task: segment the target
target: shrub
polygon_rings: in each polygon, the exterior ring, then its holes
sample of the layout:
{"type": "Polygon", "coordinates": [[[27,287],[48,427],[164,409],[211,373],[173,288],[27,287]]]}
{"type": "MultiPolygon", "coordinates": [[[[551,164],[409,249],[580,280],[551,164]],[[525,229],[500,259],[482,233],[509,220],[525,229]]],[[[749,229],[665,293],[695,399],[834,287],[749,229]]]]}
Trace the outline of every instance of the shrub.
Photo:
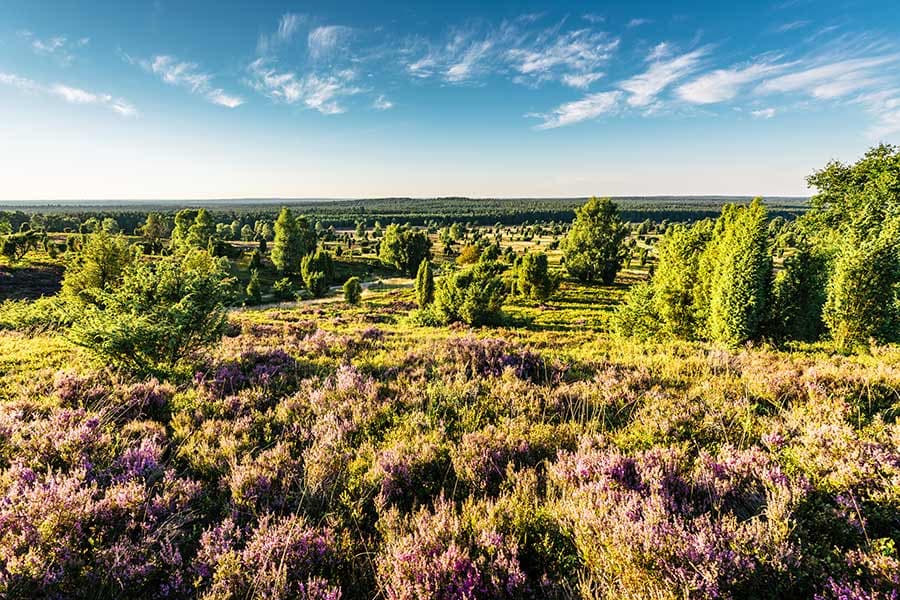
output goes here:
{"type": "Polygon", "coordinates": [[[877,239],[847,244],[837,257],[827,288],[827,299],[824,309],[824,320],[835,343],[839,348],[848,349],[868,343],[870,338],[880,343],[900,341],[900,307],[897,300],[900,289],[900,261],[897,242],[885,236],[877,239]]]}
{"type": "MultiPolygon", "coordinates": [[[[274,226],[275,237],[271,254],[271,259],[276,268],[283,273],[297,273],[300,269],[300,260],[315,249],[315,232],[309,228],[305,219],[296,219],[289,208],[283,207],[280,212],[274,226]]],[[[265,252],[261,245],[260,252],[265,252]]]]}
{"type": "Polygon", "coordinates": [[[358,305],[360,301],[362,293],[362,287],[358,277],[351,277],[344,283],[343,288],[344,298],[347,303],[353,305],[358,305]]]}
{"type": "Polygon", "coordinates": [[[519,293],[526,297],[542,302],[546,300],[555,292],[559,285],[559,278],[550,272],[547,255],[541,252],[528,253],[523,256],[516,270],[516,288],[519,293]]]}
{"type": "Polygon", "coordinates": [[[294,298],[294,293],[293,284],[290,278],[281,278],[273,284],[272,290],[276,298],[280,300],[289,300],[294,298]]]}
{"type": "Polygon", "coordinates": [[[260,285],[258,271],[255,269],[251,271],[251,277],[245,291],[248,299],[248,303],[253,304],[260,304],[262,300],[261,286],[260,285]]]}
{"type": "Polygon", "coordinates": [[[138,263],[125,273],[121,285],[98,296],[105,308],[89,307],[71,330],[72,339],[109,364],[141,373],[166,371],[193,353],[218,341],[223,334],[226,322],[225,302],[228,295],[225,265],[198,249],[179,256],[167,257],[155,263],[138,263]]]}
{"type": "Polygon", "coordinates": [[[384,235],[379,246],[379,257],[382,262],[393,266],[407,274],[412,275],[424,259],[431,259],[431,242],[425,233],[406,226],[402,227],[396,224],[390,224],[385,230],[384,235]]]}
{"type": "Polygon", "coordinates": [[[437,287],[434,309],[444,323],[461,321],[471,325],[484,325],[498,322],[502,315],[501,309],[508,293],[504,283],[498,274],[497,264],[479,262],[477,264],[449,274],[442,278],[437,287]]]}
{"type": "Polygon", "coordinates": [[[431,304],[434,300],[435,285],[432,267],[429,259],[423,259],[419,266],[416,277],[415,288],[416,300],[419,308],[424,308],[431,304]]]}
{"type": "Polygon", "coordinates": [[[626,250],[623,243],[628,234],[627,225],[620,219],[617,207],[609,198],[600,199],[591,198],[586,204],[576,210],[575,219],[562,245],[567,271],[575,278],[585,282],[592,282],[598,280],[607,285],[612,284],[626,254],[626,250]]]}
{"type": "Polygon", "coordinates": [[[749,206],[737,208],[730,213],[723,213],[724,226],[718,242],[708,246],[706,251],[715,253],[711,258],[714,265],[710,290],[708,331],[711,339],[731,345],[735,345],[757,338],[767,309],[772,277],[772,261],[768,246],[766,210],[757,198],[749,206]]]}
{"type": "Polygon", "coordinates": [[[125,238],[101,231],[88,236],[81,250],[70,259],[63,278],[61,295],[68,301],[78,306],[85,304],[98,304],[104,295],[120,285],[126,273],[135,264],[136,254],[125,238]]]}
{"type": "Polygon", "coordinates": [[[788,340],[817,341],[824,331],[823,309],[826,298],[827,263],[824,257],[805,244],[795,253],[785,259],[783,269],[776,275],[773,285],[770,312],[766,326],[767,332],[775,339],[781,341],[788,340]]]}
{"type": "Polygon", "coordinates": [[[319,249],[313,254],[306,255],[301,262],[301,274],[307,288],[314,297],[322,297],[328,292],[329,284],[334,272],[333,267],[333,262],[329,253],[323,249],[319,249]]]}

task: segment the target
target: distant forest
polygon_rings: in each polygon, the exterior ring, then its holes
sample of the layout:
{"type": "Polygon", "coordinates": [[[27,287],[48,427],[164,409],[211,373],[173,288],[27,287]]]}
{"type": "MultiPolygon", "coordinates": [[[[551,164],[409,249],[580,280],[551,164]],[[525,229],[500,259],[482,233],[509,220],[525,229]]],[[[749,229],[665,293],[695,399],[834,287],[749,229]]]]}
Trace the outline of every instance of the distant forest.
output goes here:
{"type": "MultiPolygon", "coordinates": [[[[505,224],[513,225],[531,222],[571,222],[576,207],[585,203],[585,198],[480,199],[456,197],[426,199],[408,198],[390,198],[347,200],[299,200],[255,199],[182,201],[176,200],[141,201],[70,201],[0,202],[0,213],[16,228],[36,213],[46,215],[46,228],[51,231],[77,230],[79,224],[87,218],[114,218],[123,230],[131,231],[143,223],[148,212],[155,212],[171,216],[183,207],[205,208],[214,213],[216,221],[230,221],[253,222],[258,219],[273,220],[282,206],[286,206],[325,226],[352,227],[361,220],[386,224],[394,222],[417,225],[463,221],[481,225],[505,224]]],[[[627,221],[636,222],[648,219],[658,222],[691,222],[717,216],[725,204],[747,202],[752,197],[718,196],[656,196],[652,197],[613,197],[619,207],[622,218],[627,221]]],[[[766,203],[771,217],[781,216],[789,221],[806,211],[807,197],[765,197],[766,203]]]]}

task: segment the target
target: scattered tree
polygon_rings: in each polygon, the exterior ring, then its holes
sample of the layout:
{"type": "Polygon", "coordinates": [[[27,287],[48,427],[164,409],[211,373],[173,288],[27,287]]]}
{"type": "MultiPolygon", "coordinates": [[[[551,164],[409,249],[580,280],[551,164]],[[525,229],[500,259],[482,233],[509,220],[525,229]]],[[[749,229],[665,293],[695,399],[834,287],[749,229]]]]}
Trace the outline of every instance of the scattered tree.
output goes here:
{"type": "Polygon", "coordinates": [[[612,284],[625,256],[624,240],[629,232],[627,226],[620,218],[616,205],[609,199],[591,198],[587,203],[575,211],[575,219],[562,245],[567,271],[579,281],[590,282],[598,280],[607,285],[612,284]]]}

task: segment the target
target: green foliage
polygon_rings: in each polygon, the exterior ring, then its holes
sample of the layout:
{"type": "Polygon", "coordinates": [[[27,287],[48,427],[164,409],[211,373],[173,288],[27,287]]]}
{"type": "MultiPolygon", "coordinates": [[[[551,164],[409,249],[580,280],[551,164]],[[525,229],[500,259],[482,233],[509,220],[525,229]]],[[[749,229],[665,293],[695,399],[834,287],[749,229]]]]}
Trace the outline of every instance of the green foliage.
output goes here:
{"type": "Polygon", "coordinates": [[[900,306],[897,301],[900,290],[900,261],[898,239],[891,234],[876,238],[846,245],[837,257],[827,288],[827,299],[824,310],[824,320],[837,347],[846,350],[865,344],[871,339],[880,343],[900,341],[900,306]]]}
{"type": "Polygon", "coordinates": [[[739,207],[729,215],[722,215],[725,223],[719,242],[708,247],[716,252],[710,290],[709,319],[707,330],[712,340],[731,345],[735,345],[758,338],[766,311],[771,287],[772,263],[767,240],[767,218],[765,208],[758,199],[746,207],[739,207]]]}
{"type": "Polygon", "coordinates": [[[390,224],[385,231],[379,247],[379,257],[382,262],[393,266],[407,274],[412,275],[424,259],[431,260],[431,242],[425,232],[406,226],[402,227],[396,224],[390,224]]]}
{"type": "Polygon", "coordinates": [[[301,262],[301,275],[307,288],[314,297],[322,297],[327,293],[330,281],[334,278],[334,272],[333,261],[329,252],[321,248],[313,254],[309,254],[304,257],[301,262]]]}
{"type": "Polygon", "coordinates": [[[248,265],[251,270],[259,270],[262,265],[262,255],[258,249],[254,249],[251,253],[248,265]]]}
{"type": "Polygon", "coordinates": [[[528,298],[542,302],[547,300],[558,288],[560,282],[558,277],[550,272],[548,258],[543,252],[530,252],[523,256],[516,270],[516,289],[518,293],[528,298]]]}
{"type": "Polygon", "coordinates": [[[216,239],[216,231],[215,224],[209,212],[205,209],[201,208],[198,212],[193,222],[188,231],[186,243],[194,248],[201,249],[207,249],[212,241],[216,239]]]}
{"type": "Polygon", "coordinates": [[[228,296],[227,266],[204,251],[192,250],[182,254],[164,258],[155,262],[137,262],[125,271],[120,285],[97,294],[102,308],[89,304],[70,332],[71,339],[108,364],[137,373],[165,373],[193,354],[217,342],[223,334],[226,322],[225,304],[228,296]]]}
{"type": "Polygon", "coordinates": [[[351,277],[343,284],[343,292],[345,301],[349,304],[354,305],[358,305],[360,301],[362,293],[362,287],[358,277],[351,277]]]}
{"type": "Polygon", "coordinates": [[[508,294],[506,287],[499,274],[503,268],[496,263],[481,262],[446,275],[439,281],[435,296],[434,311],[444,323],[461,321],[471,325],[485,325],[499,322],[502,316],[502,306],[508,294]]]}
{"type": "Polygon", "coordinates": [[[818,340],[824,332],[823,309],[826,298],[827,262],[823,256],[804,243],[795,253],[785,259],[783,268],[776,276],[773,284],[770,313],[766,326],[767,334],[777,341],[796,340],[812,342],[818,340]]]}
{"type": "Polygon", "coordinates": [[[702,323],[698,322],[698,316],[695,304],[695,286],[699,277],[699,259],[711,236],[711,223],[702,222],[691,227],[679,225],[669,228],[656,248],[658,261],[652,282],[652,291],[654,295],[655,310],[660,319],[662,329],[671,336],[687,339],[695,338],[702,329],[702,323]]]}
{"type": "Polygon", "coordinates": [[[163,241],[168,233],[168,229],[162,217],[157,213],[148,213],[145,223],[138,229],[138,233],[142,236],[152,252],[159,252],[162,248],[163,241]]]}
{"type": "Polygon", "coordinates": [[[65,300],[73,305],[73,310],[78,310],[80,304],[102,304],[104,294],[112,290],[120,284],[127,271],[133,266],[136,260],[135,249],[121,236],[114,236],[102,230],[88,236],[81,250],[70,258],[63,278],[61,295],[65,300]]]}
{"type": "Polygon", "coordinates": [[[613,315],[611,319],[612,330],[622,336],[631,337],[644,341],[649,340],[661,333],[662,318],[657,311],[658,304],[655,289],[650,283],[644,282],[634,285],[627,291],[619,308],[613,315]]]}
{"type": "MultiPolygon", "coordinates": [[[[188,243],[189,231],[194,222],[199,211],[192,209],[184,209],[177,212],[174,218],[175,225],[171,237],[172,244],[173,248],[178,248],[183,246],[188,243]]],[[[89,223],[85,223],[86,228],[89,223]]]]}
{"type": "Polygon", "coordinates": [[[294,293],[293,284],[290,278],[282,278],[275,282],[272,287],[272,290],[276,298],[280,300],[288,300],[294,298],[294,293]]]}
{"type": "Polygon", "coordinates": [[[0,240],[0,253],[4,256],[11,262],[16,262],[20,260],[30,251],[36,249],[41,238],[40,234],[33,230],[29,229],[4,236],[0,240]]]}
{"type": "Polygon", "coordinates": [[[430,261],[427,259],[423,259],[419,266],[416,277],[415,286],[415,290],[416,302],[420,308],[424,308],[434,302],[435,285],[433,271],[430,261]]]}
{"type": "Polygon", "coordinates": [[[315,248],[315,232],[309,228],[305,219],[295,218],[289,208],[283,207],[275,223],[274,230],[274,240],[270,258],[277,269],[284,273],[295,273],[299,271],[302,258],[312,252],[315,248]]]}
{"type": "Polygon", "coordinates": [[[585,205],[577,209],[575,219],[562,245],[566,267],[570,275],[583,282],[593,282],[598,280],[607,285],[612,284],[626,254],[626,250],[623,243],[628,234],[628,227],[620,218],[616,204],[607,198],[602,199],[591,198],[585,205]]]}
{"type": "Polygon", "coordinates": [[[245,291],[248,299],[248,304],[260,304],[262,301],[262,295],[259,279],[258,269],[251,269],[251,277],[245,291]]]}

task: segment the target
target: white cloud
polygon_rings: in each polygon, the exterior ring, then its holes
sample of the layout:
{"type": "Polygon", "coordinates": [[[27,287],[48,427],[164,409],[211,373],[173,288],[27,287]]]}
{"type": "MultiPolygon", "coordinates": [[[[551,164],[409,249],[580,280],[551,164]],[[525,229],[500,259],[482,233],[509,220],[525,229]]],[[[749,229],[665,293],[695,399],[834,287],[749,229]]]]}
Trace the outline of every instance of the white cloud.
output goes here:
{"type": "Polygon", "coordinates": [[[373,108],[381,111],[388,110],[394,107],[394,103],[386,98],[384,95],[378,95],[373,103],[373,108]]]}
{"type": "MultiPolygon", "coordinates": [[[[166,55],[157,55],[150,61],[140,61],[141,66],[160,77],[167,84],[188,89],[191,93],[201,95],[209,102],[229,108],[235,108],[243,104],[244,100],[238,96],[232,95],[219,88],[214,88],[212,84],[213,76],[199,70],[199,65],[193,62],[181,61],[174,57],[166,55]]],[[[126,61],[130,59],[126,55],[126,61]]]]}
{"type": "Polygon", "coordinates": [[[832,99],[865,89],[877,81],[874,69],[898,62],[899,55],[884,55],[880,56],[847,59],[829,62],[810,68],[790,73],[765,81],[756,88],[759,94],[801,92],[820,99],[832,99]]]}
{"type": "Polygon", "coordinates": [[[352,33],[352,29],[348,27],[335,25],[317,27],[308,33],[308,45],[310,56],[314,59],[318,59],[327,56],[337,49],[342,42],[352,33]]]}
{"type": "Polygon", "coordinates": [[[671,45],[666,42],[661,42],[656,45],[647,57],[647,61],[650,62],[662,59],[670,55],[672,51],[671,45]]]}
{"type": "Polygon", "coordinates": [[[867,131],[869,137],[875,140],[882,140],[886,137],[900,132],[900,86],[863,94],[855,98],[852,102],[862,105],[868,113],[874,117],[875,122],[867,131]]]}
{"type": "Polygon", "coordinates": [[[124,117],[134,117],[139,115],[138,110],[132,104],[121,98],[116,98],[111,95],[91,92],[83,89],[57,83],[47,86],[30,79],[13,74],[0,72],[0,84],[11,86],[26,92],[44,94],[58,98],[72,104],[95,105],[107,108],[124,117]]]}
{"type": "Polygon", "coordinates": [[[85,46],[89,44],[90,38],[84,37],[71,41],[64,35],[55,36],[44,39],[39,38],[32,32],[27,30],[19,31],[19,36],[28,41],[33,53],[43,56],[53,57],[57,60],[64,66],[71,64],[75,60],[74,50],[85,46]]]}
{"type": "Polygon", "coordinates": [[[680,55],[668,60],[655,60],[645,72],[628,79],[620,83],[619,87],[629,93],[628,104],[632,106],[641,107],[649,105],[656,97],[660,93],[670,85],[692,73],[699,65],[700,61],[708,52],[708,48],[700,48],[693,51],[680,55]]]}
{"type": "Polygon", "coordinates": [[[643,18],[632,18],[627,24],[627,28],[634,28],[653,22],[649,19],[643,18]]]}
{"type": "Polygon", "coordinates": [[[526,115],[532,117],[543,119],[542,123],[538,124],[535,128],[541,130],[556,128],[569,125],[596,118],[615,110],[622,93],[618,91],[608,91],[591,94],[579,100],[562,104],[550,113],[544,114],[539,113],[526,115]]]}
{"type": "Polygon", "coordinates": [[[494,44],[492,40],[487,39],[477,42],[475,42],[467,46],[457,61],[449,66],[446,70],[445,75],[445,79],[449,82],[457,83],[467,81],[480,71],[479,66],[479,62],[487,56],[494,44]]]}
{"type": "Polygon", "coordinates": [[[580,76],[582,82],[596,80],[588,77],[596,68],[609,60],[619,45],[619,40],[611,37],[604,33],[583,29],[552,36],[539,36],[546,39],[540,39],[529,45],[513,48],[507,51],[506,58],[511,62],[512,68],[521,75],[540,81],[554,78],[557,71],[564,71],[562,78],[570,75],[570,81],[579,81],[571,78],[580,76]]]}
{"type": "Polygon", "coordinates": [[[290,42],[296,32],[306,19],[304,15],[293,13],[285,13],[280,17],[278,26],[275,32],[269,35],[265,34],[260,35],[257,42],[257,52],[260,54],[266,54],[276,46],[290,42]]]}
{"type": "Polygon", "coordinates": [[[564,74],[561,81],[568,86],[579,89],[586,89],[595,81],[603,77],[605,73],[599,72],[593,72],[576,75],[574,74],[564,74]]]}
{"type": "Polygon", "coordinates": [[[802,28],[809,24],[809,21],[805,20],[798,20],[796,21],[788,22],[780,25],[774,30],[779,33],[784,33],[798,29],[802,28]]]}
{"type": "Polygon", "coordinates": [[[756,118],[767,119],[773,118],[776,114],[776,109],[770,107],[768,108],[760,109],[751,111],[751,115],[756,118]]]}
{"type": "Polygon", "coordinates": [[[768,62],[757,62],[744,67],[714,70],[678,87],[676,94],[683,100],[697,104],[711,104],[730,100],[736,97],[741,87],[747,84],[784,70],[789,65],[775,64],[768,62]]]}
{"type": "Polygon", "coordinates": [[[344,113],[346,109],[339,102],[340,98],[360,93],[362,90],[352,84],[356,77],[355,71],[347,69],[324,75],[311,73],[301,77],[292,71],[280,71],[270,65],[263,59],[257,59],[248,67],[251,74],[250,86],[273,100],[290,104],[302,103],[309,108],[328,115],[344,113]]]}

